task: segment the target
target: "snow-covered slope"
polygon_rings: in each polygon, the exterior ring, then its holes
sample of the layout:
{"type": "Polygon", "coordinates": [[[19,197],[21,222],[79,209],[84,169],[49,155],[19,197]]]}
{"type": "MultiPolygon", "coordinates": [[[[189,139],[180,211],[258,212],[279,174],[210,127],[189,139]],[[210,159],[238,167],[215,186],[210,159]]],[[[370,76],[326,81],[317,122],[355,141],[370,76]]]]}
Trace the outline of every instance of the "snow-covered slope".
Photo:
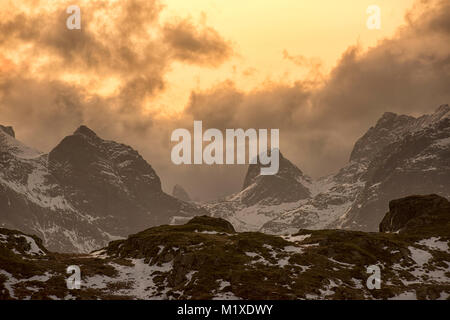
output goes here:
{"type": "Polygon", "coordinates": [[[171,197],[162,191],[160,180],[151,166],[131,147],[111,141],[102,140],[89,128],[82,126],[71,135],[65,138],[48,154],[43,154],[24,145],[14,137],[14,130],[1,126],[0,131],[0,226],[23,231],[27,233],[38,235],[51,250],[62,251],[88,252],[104,245],[109,241],[121,238],[150,226],[169,222],[173,215],[190,216],[204,212],[195,206],[171,197]]]}

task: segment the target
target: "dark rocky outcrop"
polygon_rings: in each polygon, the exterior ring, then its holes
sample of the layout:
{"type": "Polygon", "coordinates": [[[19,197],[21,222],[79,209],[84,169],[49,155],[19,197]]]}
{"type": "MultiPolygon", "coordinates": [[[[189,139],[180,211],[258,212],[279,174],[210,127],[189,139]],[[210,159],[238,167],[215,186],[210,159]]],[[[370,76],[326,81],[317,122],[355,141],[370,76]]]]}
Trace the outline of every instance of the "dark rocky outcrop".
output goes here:
{"type": "Polygon", "coordinates": [[[223,219],[219,218],[215,218],[207,216],[203,215],[205,216],[197,216],[191,219],[187,224],[195,224],[213,227],[217,229],[217,231],[221,231],[229,233],[235,233],[235,229],[231,223],[223,219]]]}
{"type": "Polygon", "coordinates": [[[12,127],[10,126],[6,126],[0,125],[0,130],[1,130],[13,137],[15,137],[15,133],[12,127]]]}
{"type": "Polygon", "coordinates": [[[395,200],[389,201],[389,211],[385,216],[379,226],[380,232],[395,232],[399,231],[404,232],[412,228],[418,228],[433,224],[436,225],[450,221],[450,203],[446,198],[433,194],[423,196],[417,195],[395,200]]]}

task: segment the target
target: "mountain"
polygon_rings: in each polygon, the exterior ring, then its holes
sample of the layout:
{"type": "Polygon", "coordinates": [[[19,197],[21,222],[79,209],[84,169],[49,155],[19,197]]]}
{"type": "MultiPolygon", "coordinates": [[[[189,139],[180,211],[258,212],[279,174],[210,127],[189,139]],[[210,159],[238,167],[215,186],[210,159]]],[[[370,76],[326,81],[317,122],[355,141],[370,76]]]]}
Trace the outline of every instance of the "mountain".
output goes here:
{"type": "MultiPolygon", "coordinates": [[[[367,151],[367,158],[360,158],[357,152],[352,153],[351,161],[359,163],[365,163],[367,168],[361,178],[365,183],[340,225],[346,228],[356,228],[362,230],[375,230],[382,218],[386,209],[385,205],[389,200],[413,194],[421,194],[434,193],[446,197],[450,197],[450,109],[449,105],[442,105],[435,113],[417,118],[404,119],[404,116],[397,116],[393,114],[385,114],[373,129],[368,132],[361,139],[360,145],[365,144],[367,151]],[[366,143],[367,140],[373,141],[383,134],[388,137],[386,143],[366,143]],[[392,130],[394,134],[388,132],[392,130]]],[[[357,144],[354,151],[359,149],[357,144]]]]}
{"type": "Polygon", "coordinates": [[[184,189],[184,188],[177,184],[173,187],[172,196],[180,200],[188,202],[192,200],[191,199],[188,194],[184,189]]]}
{"type": "Polygon", "coordinates": [[[257,204],[270,204],[274,205],[286,202],[291,202],[306,198],[310,196],[310,190],[303,185],[309,182],[310,178],[306,177],[301,171],[280,153],[279,158],[279,169],[276,175],[260,175],[261,167],[260,163],[250,165],[247,172],[241,192],[241,198],[242,202],[249,206],[257,204]]]}
{"type": "Polygon", "coordinates": [[[209,211],[212,216],[224,218],[229,221],[240,231],[257,231],[267,222],[279,217],[282,212],[296,207],[300,201],[301,202],[311,197],[311,179],[287,159],[279,152],[279,169],[277,174],[273,175],[260,175],[261,164],[250,164],[241,191],[222,200],[204,205],[205,209],[209,211]]]}
{"type": "Polygon", "coordinates": [[[66,137],[46,155],[26,146],[16,139],[12,128],[1,126],[0,134],[0,226],[21,231],[41,237],[48,248],[55,251],[76,252],[87,252],[105,245],[108,241],[124,237],[143,228],[169,222],[172,216],[192,216],[204,212],[201,208],[174,198],[162,192],[160,179],[152,167],[131,147],[112,141],[103,140],[85,126],[79,127],[73,134],[66,137]]]}
{"type": "Polygon", "coordinates": [[[369,233],[345,230],[300,230],[290,236],[278,236],[255,232],[238,233],[226,220],[206,216],[194,218],[184,225],[153,227],[122,240],[112,241],[103,249],[84,255],[54,253],[45,249],[38,238],[12,230],[0,229],[0,299],[259,299],[449,299],[450,295],[450,218],[449,203],[446,199],[433,195],[394,200],[391,204],[393,211],[388,212],[385,218],[403,222],[398,225],[403,231],[399,233],[386,232],[373,232],[369,233]],[[78,265],[81,272],[81,288],[77,290],[68,290],[65,280],[69,277],[65,272],[68,265],[78,265]],[[366,267],[374,265],[380,268],[380,289],[369,289],[366,284],[370,275],[366,267]],[[428,216],[426,220],[418,219],[410,226],[411,221],[422,216],[428,216]],[[411,208],[416,213],[412,218],[408,215],[411,208]],[[433,202],[433,210],[427,207],[433,202]]]}
{"type": "MultiPolygon", "coordinates": [[[[73,134],[66,137],[47,155],[27,146],[16,139],[13,128],[0,125],[0,226],[39,236],[50,250],[86,252],[105,245],[109,241],[127,236],[149,226],[186,223],[192,216],[207,214],[230,221],[238,231],[260,231],[272,234],[294,233],[299,229],[319,229],[336,228],[376,232],[390,200],[414,194],[435,194],[448,198],[450,194],[450,107],[444,104],[431,114],[416,117],[386,113],[355,144],[348,163],[335,174],[314,181],[280,153],[279,172],[272,176],[260,176],[260,163],[249,165],[241,191],[219,201],[203,204],[182,201],[163,192],[160,179],[152,167],[131,147],[112,141],[103,140],[87,127],[81,126],[73,134]]],[[[183,197],[178,187],[177,195],[183,197]]]]}
{"type": "Polygon", "coordinates": [[[336,228],[369,231],[376,231],[390,200],[414,194],[426,194],[433,193],[450,198],[450,106],[442,105],[433,113],[416,118],[411,116],[386,113],[355,144],[348,163],[335,174],[315,180],[308,177],[284,157],[280,158],[280,174],[271,177],[258,175],[257,165],[249,166],[243,190],[221,201],[205,206],[212,216],[225,218],[233,223],[239,231],[260,231],[276,234],[290,233],[301,228],[315,229],[336,228]]]}

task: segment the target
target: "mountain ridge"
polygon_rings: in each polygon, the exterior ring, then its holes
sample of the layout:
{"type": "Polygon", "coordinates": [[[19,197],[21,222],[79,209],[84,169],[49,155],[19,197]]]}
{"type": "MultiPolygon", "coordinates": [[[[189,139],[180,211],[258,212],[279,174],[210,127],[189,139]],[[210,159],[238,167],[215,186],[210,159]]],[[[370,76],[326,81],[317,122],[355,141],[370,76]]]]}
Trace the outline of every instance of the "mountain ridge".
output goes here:
{"type": "Polygon", "coordinates": [[[73,134],[65,137],[47,154],[35,151],[3,131],[0,131],[0,191],[0,226],[6,226],[40,236],[52,250],[86,252],[102,246],[110,240],[120,237],[124,237],[144,227],[166,223],[175,215],[193,216],[204,212],[200,207],[173,198],[162,191],[160,179],[152,167],[133,149],[126,145],[102,139],[86,126],[80,126],[73,134]]]}
{"type": "MultiPolygon", "coordinates": [[[[293,188],[286,180],[280,180],[283,185],[271,188],[269,183],[265,184],[261,181],[259,188],[266,191],[265,198],[271,200],[245,203],[245,191],[243,190],[221,201],[214,202],[206,206],[213,216],[222,217],[231,221],[239,231],[261,231],[276,234],[291,232],[299,228],[317,229],[330,228],[342,228],[354,230],[376,231],[390,200],[411,194],[436,193],[445,197],[450,197],[450,167],[447,162],[450,157],[450,106],[441,104],[434,113],[415,117],[387,112],[359,139],[355,143],[347,164],[334,174],[314,180],[306,176],[301,179],[302,185],[310,196],[286,200],[275,191],[293,188]],[[394,174],[396,168],[405,168],[394,174]]],[[[295,169],[290,172],[302,172],[296,166],[286,159],[295,169]]],[[[253,168],[249,166],[247,177],[253,168]]],[[[295,173],[290,173],[291,178],[295,178],[295,173]]]]}

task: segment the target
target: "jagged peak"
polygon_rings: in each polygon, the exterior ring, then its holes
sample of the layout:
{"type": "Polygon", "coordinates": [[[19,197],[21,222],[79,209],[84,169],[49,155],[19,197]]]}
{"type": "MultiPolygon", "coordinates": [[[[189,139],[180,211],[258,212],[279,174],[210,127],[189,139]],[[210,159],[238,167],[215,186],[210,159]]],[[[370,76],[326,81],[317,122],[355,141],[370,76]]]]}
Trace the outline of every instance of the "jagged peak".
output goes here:
{"type": "MultiPolygon", "coordinates": [[[[290,177],[294,179],[298,179],[303,177],[306,181],[309,179],[298,167],[289,160],[285,158],[279,149],[273,149],[279,151],[279,168],[278,172],[275,176],[283,176],[290,177]]],[[[259,161],[255,164],[250,164],[248,167],[243,186],[241,191],[245,189],[253,183],[260,175],[260,168],[265,165],[262,165],[259,161]]]]}
{"type": "Polygon", "coordinates": [[[386,119],[390,119],[394,118],[398,116],[398,114],[393,112],[384,112],[381,118],[379,119],[381,120],[386,119]]]}
{"type": "Polygon", "coordinates": [[[415,118],[411,116],[405,115],[399,115],[395,113],[391,112],[385,112],[377,122],[375,128],[390,126],[394,126],[400,123],[402,123],[410,120],[414,120],[415,118]]]}
{"type": "Polygon", "coordinates": [[[15,134],[14,130],[12,126],[6,126],[0,125],[0,130],[1,130],[12,137],[15,138],[15,134]]]}
{"type": "Polygon", "coordinates": [[[92,130],[85,125],[81,125],[76,131],[75,129],[74,135],[82,135],[91,138],[98,138],[97,134],[92,130]]]}

